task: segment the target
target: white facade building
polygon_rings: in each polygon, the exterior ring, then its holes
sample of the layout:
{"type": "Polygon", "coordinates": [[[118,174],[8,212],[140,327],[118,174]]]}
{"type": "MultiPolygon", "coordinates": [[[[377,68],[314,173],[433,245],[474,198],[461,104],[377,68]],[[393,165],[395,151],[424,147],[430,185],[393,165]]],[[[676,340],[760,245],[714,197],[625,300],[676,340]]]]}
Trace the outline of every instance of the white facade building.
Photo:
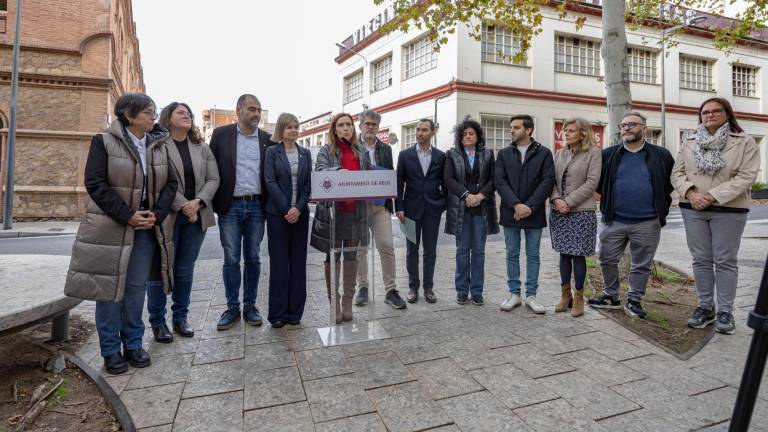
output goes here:
{"type": "MultiPolygon", "coordinates": [[[[608,130],[603,67],[600,51],[602,32],[599,6],[585,5],[578,11],[572,11],[566,20],[560,20],[554,9],[545,10],[541,34],[534,38],[526,61],[515,65],[496,53],[514,54],[517,45],[514,36],[489,22],[483,25],[482,41],[475,40],[461,23],[437,53],[423,34],[414,29],[407,33],[395,32],[386,36],[373,32],[362,38],[351,37],[344,44],[358,53],[342,49],[337,60],[339,72],[336,84],[338,97],[332,112],[342,111],[357,114],[366,106],[382,114],[382,136],[395,134],[397,143],[390,142],[396,161],[398,151],[415,143],[415,125],[420,118],[430,118],[438,122],[437,146],[443,150],[452,146],[452,126],[468,115],[480,121],[485,128],[488,146],[497,149],[509,144],[509,116],[516,114],[529,114],[535,118],[534,138],[553,149],[559,146],[561,121],[576,116],[591,121],[601,143],[607,145],[608,130]],[[587,17],[584,27],[577,31],[574,22],[576,16],[587,17]]],[[[683,134],[696,128],[698,106],[707,98],[719,96],[731,101],[741,126],[757,140],[761,147],[762,164],[758,180],[768,181],[768,99],[768,42],[753,40],[738,45],[729,56],[713,47],[712,33],[695,27],[677,38],[679,45],[667,49],[665,81],[666,97],[666,146],[675,156],[683,134]]],[[[660,29],[643,28],[627,34],[633,106],[648,116],[649,140],[661,145],[661,64],[660,29]]],[[[317,124],[303,124],[300,137],[302,145],[315,146],[326,143],[329,112],[310,120],[317,124]]]]}

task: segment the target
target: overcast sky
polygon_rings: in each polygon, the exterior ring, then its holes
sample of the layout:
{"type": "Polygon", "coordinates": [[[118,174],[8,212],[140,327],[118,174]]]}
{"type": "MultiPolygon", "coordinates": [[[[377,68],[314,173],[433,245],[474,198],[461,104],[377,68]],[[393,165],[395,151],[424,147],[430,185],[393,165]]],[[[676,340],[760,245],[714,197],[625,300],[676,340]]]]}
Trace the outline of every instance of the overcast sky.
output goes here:
{"type": "Polygon", "coordinates": [[[335,57],[339,53],[335,43],[340,42],[380,11],[371,0],[222,0],[215,2],[200,0],[133,0],[133,11],[140,46],[146,91],[160,107],[174,101],[187,101],[197,115],[205,108],[234,109],[237,97],[243,93],[253,93],[259,97],[264,109],[270,109],[270,121],[274,122],[280,112],[287,111],[306,118],[327,111],[340,98],[329,84],[337,79],[335,57]]]}
{"type": "MultiPolygon", "coordinates": [[[[337,66],[333,60],[339,52],[336,45],[385,8],[375,6],[372,0],[221,0],[214,2],[203,0],[133,0],[133,13],[137,28],[147,93],[162,107],[173,101],[186,101],[198,116],[204,108],[234,109],[238,95],[248,92],[258,96],[264,109],[269,109],[270,121],[274,122],[280,112],[289,111],[305,119],[329,110],[342,96],[336,94],[337,66]]],[[[743,1],[735,6],[734,10],[743,9],[743,1]]]]}

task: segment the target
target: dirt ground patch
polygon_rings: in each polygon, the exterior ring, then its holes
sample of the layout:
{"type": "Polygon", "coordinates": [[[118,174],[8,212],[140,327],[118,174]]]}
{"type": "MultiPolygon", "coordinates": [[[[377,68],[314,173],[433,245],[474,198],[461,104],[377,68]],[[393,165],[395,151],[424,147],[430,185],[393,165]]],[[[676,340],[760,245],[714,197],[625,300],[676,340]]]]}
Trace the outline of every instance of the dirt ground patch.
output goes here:
{"type": "MultiPolygon", "coordinates": [[[[687,358],[696,353],[713,336],[714,326],[703,329],[694,329],[687,327],[687,320],[695,309],[698,301],[693,280],[692,278],[659,262],[654,262],[651,278],[642,301],[643,306],[647,313],[647,319],[632,318],[625,314],[623,309],[615,310],[596,309],[635,333],[683,358],[687,358]]],[[[585,289],[585,295],[590,297],[603,291],[604,284],[600,269],[593,258],[588,258],[588,285],[585,289]]],[[[621,277],[620,294],[621,302],[625,305],[628,287],[627,280],[628,268],[622,264],[620,268],[621,277]]]]}
{"type": "Polygon", "coordinates": [[[73,353],[94,331],[94,325],[75,316],[70,321],[70,340],[62,343],[52,343],[46,342],[50,334],[50,324],[43,324],[18,333],[0,338],[0,432],[9,432],[17,430],[19,420],[29,409],[33,395],[42,393],[38,389],[43,388],[43,395],[61,381],[61,385],[46,399],[46,406],[40,413],[24,430],[46,432],[100,432],[120,430],[120,426],[95,385],[75,366],[68,363],[60,373],[46,371],[46,364],[53,355],[45,346],[63,349],[73,353]]]}

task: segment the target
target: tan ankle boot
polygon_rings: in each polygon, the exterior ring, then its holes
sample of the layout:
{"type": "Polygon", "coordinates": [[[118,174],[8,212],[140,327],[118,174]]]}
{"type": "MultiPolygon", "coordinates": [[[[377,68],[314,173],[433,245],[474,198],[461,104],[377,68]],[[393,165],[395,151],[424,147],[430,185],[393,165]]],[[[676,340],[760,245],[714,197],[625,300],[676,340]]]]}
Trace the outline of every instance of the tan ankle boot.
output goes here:
{"type": "Polygon", "coordinates": [[[555,312],[564,312],[572,306],[572,300],[573,300],[570,283],[562,284],[562,289],[561,298],[560,302],[555,306],[555,312]]]}
{"type": "Polygon", "coordinates": [[[357,271],[357,261],[345,260],[343,264],[343,295],[341,300],[342,318],[345,321],[352,321],[352,306],[355,290],[357,271]]]}
{"type": "Polygon", "coordinates": [[[570,314],[574,317],[578,317],[584,315],[584,299],[582,290],[574,290],[573,307],[570,314]]]}

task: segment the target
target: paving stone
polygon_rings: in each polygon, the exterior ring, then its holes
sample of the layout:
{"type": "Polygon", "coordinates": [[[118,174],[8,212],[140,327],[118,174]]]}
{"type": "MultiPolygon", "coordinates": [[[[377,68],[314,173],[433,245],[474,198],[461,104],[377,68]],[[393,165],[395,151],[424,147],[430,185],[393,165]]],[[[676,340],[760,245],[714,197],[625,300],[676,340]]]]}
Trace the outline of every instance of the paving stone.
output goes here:
{"type": "Polygon", "coordinates": [[[649,350],[644,350],[633,344],[605,334],[601,334],[597,338],[595,334],[585,334],[573,336],[576,341],[583,341],[588,347],[601,354],[615,361],[623,361],[650,354],[649,350]]]}
{"type": "Polygon", "coordinates": [[[717,379],[711,378],[690,369],[684,366],[676,366],[669,360],[657,355],[652,355],[622,362],[624,365],[637,371],[646,373],[652,379],[662,383],[675,391],[688,395],[696,394],[718,388],[723,387],[725,383],[717,379]]]}
{"type": "Polygon", "coordinates": [[[141,428],[167,424],[173,422],[179,402],[183,388],[183,384],[168,385],[125,391],[119,396],[125,405],[137,428],[141,428]]]}
{"type": "Polygon", "coordinates": [[[316,328],[307,328],[291,331],[288,334],[289,339],[287,342],[291,349],[296,352],[320,348],[323,346],[319,335],[316,328]]]}
{"type": "Polygon", "coordinates": [[[354,372],[348,361],[344,355],[341,347],[330,347],[299,352],[294,354],[303,380],[310,380],[354,372]]]}
{"type": "Polygon", "coordinates": [[[170,356],[155,358],[152,359],[152,364],[148,367],[135,370],[132,378],[125,388],[125,390],[183,382],[186,381],[187,376],[191,366],[193,354],[185,354],[183,355],[170,356]]]}
{"type": "Polygon", "coordinates": [[[148,351],[153,359],[164,356],[184,354],[194,354],[197,350],[201,337],[198,331],[192,338],[181,337],[177,334],[174,334],[174,339],[172,343],[153,343],[150,347],[148,351]]]}
{"type": "Polygon", "coordinates": [[[172,426],[173,425],[169,424],[167,425],[157,426],[153,427],[138,429],[139,432],[172,432],[172,426]]]}
{"type": "Polygon", "coordinates": [[[245,331],[245,346],[278,342],[290,340],[291,332],[287,327],[276,329],[270,326],[266,320],[266,314],[263,315],[265,324],[261,326],[246,326],[245,331]]]}
{"type": "Polygon", "coordinates": [[[409,366],[412,375],[416,377],[425,390],[431,395],[433,399],[437,400],[483,390],[483,387],[479,384],[452,359],[446,358],[413,364],[409,366]]]}
{"type": "Polygon", "coordinates": [[[461,432],[456,425],[448,425],[446,426],[445,426],[434,428],[429,429],[423,432],[461,432]]]}
{"type": "Polygon", "coordinates": [[[588,349],[590,345],[582,338],[578,339],[573,337],[546,335],[531,339],[531,344],[544,353],[551,355],[557,355],[574,352],[581,350],[588,349]]]}
{"type": "Polygon", "coordinates": [[[237,359],[242,359],[244,355],[244,340],[242,335],[225,337],[213,339],[204,339],[200,341],[195,356],[193,364],[197,365],[237,359]]]}
{"type": "Polygon", "coordinates": [[[188,398],[227,392],[235,391],[243,389],[243,359],[230,361],[200,365],[192,366],[187,381],[183,394],[184,399],[188,398]]]}
{"type": "Polygon", "coordinates": [[[609,387],[620,384],[646,378],[646,375],[628,367],[622,363],[617,362],[606,357],[590,349],[563,354],[557,357],[604,386],[609,387]]]}
{"type": "Polygon", "coordinates": [[[487,391],[482,391],[445,399],[438,402],[443,409],[455,422],[459,429],[465,432],[477,432],[532,431],[519,417],[487,391]]]}
{"type": "Polygon", "coordinates": [[[296,365],[294,354],[287,342],[277,342],[269,344],[252,345],[245,348],[245,369],[251,373],[258,371],[278,368],[282,368],[296,365]]]}
{"type": "Polygon", "coordinates": [[[495,397],[509,408],[514,409],[559,398],[558,394],[546,386],[546,383],[542,383],[532,379],[520,370],[509,364],[473,371],[470,374],[478,383],[490,391],[495,397]]]}
{"type": "Polygon", "coordinates": [[[315,424],[316,432],[387,432],[385,425],[377,414],[373,413],[351,417],[341,419],[327,422],[315,424]]]}
{"type": "Polygon", "coordinates": [[[599,421],[600,425],[611,431],[636,432],[660,431],[667,432],[684,432],[685,430],[678,427],[659,417],[654,413],[646,409],[642,409],[599,421]]]}
{"type": "Polygon", "coordinates": [[[349,363],[354,370],[364,389],[371,389],[415,380],[408,368],[402,365],[397,357],[392,352],[386,352],[369,355],[356,357],[349,359],[349,363]]]}
{"type": "Polygon", "coordinates": [[[612,387],[614,391],[642,406],[658,418],[662,418],[679,427],[688,430],[694,430],[726,420],[728,416],[709,409],[696,400],[661,383],[649,378],[612,387]]]}
{"type": "Polygon", "coordinates": [[[315,432],[314,424],[308,404],[305,402],[288,404],[250,411],[246,411],[244,417],[245,430],[261,430],[273,432],[315,432]]]}
{"type": "Polygon", "coordinates": [[[306,400],[304,391],[297,367],[288,367],[286,368],[257,371],[245,370],[245,410],[261,408],[306,400]]]}
{"type": "Polygon", "coordinates": [[[538,379],[537,382],[544,383],[556,392],[572,406],[591,418],[597,420],[640,409],[641,407],[613,391],[587,375],[580,372],[572,372],[538,379]]]}
{"type": "Polygon", "coordinates": [[[537,431],[566,432],[577,432],[581,431],[600,432],[608,432],[610,431],[572,407],[564,399],[558,399],[539,404],[516,409],[514,413],[518,416],[530,427],[537,431]]]}
{"type": "Polygon", "coordinates": [[[119,375],[117,376],[105,376],[104,378],[105,380],[118,396],[125,388],[132,377],[132,375],[119,375]]]}
{"type": "Polygon", "coordinates": [[[392,345],[392,350],[404,365],[432,360],[436,359],[449,357],[449,352],[447,348],[444,344],[438,344],[434,343],[425,335],[416,335],[398,338],[392,345]]]}
{"type": "Polygon", "coordinates": [[[502,362],[508,362],[523,371],[532,378],[536,378],[568,372],[576,370],[573,367],[563,360],[546,354],[540,351],[530,344],[525,344],[500,348],[495,350],[498,354],[502,362]]]}
{"type": "Polygon", "coordinates": [[[210,301],[214,290],[211,288],[207,289],[203,289],[195,290],[191,292],[190,301],[193,302],[210,301]]]}
{"type": "Polygon", "coordinates": [[[394,343],[397,343],[398,339],[378,339],[374,340],[354,343],[342,346],[342,350],[347,357],[350,358],[386,352],[391,350],[394,343]]]}
{"type": "Polygon", "coordinates": [[[174,431],[195,432],[226,432],[243,430],[243,415],[242,411],[243,397],[243,391],[181,400],[174,424],[174,431]]]}
{"type": "Polygon", "coordinates": [[[429,397],[418,383],[407,383],[386,387],[367,391],[385,424],[390,432],[404,432],[419,431],[453,423],[449,416],[429,397]]]}
{"type": "Polygon", "coordinates": [[[371,401],[354,374],[349,374],[310,381],[304,383],[305,392],[315,422],[321,422],[368,413],[376,411],[371,401]]]}
{"type": "Polygon", "coordinates": [[[506,363],[508,361],[496,350],[491,350],[479,342],[471,340],[459,340],[445,343],[442,346],[463,370],[468,371],[489,367],[506,363]]]}

